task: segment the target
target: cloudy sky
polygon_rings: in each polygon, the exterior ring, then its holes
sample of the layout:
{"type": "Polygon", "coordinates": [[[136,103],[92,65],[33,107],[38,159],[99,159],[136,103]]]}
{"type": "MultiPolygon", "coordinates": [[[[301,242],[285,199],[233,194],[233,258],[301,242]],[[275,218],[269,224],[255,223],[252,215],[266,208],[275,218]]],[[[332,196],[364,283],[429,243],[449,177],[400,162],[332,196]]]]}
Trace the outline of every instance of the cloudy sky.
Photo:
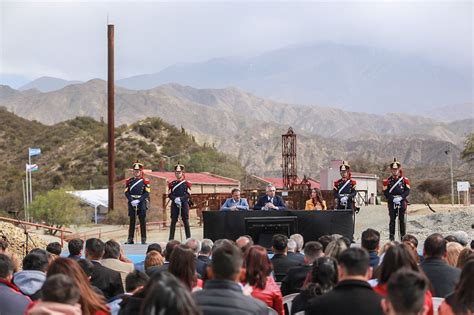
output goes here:
{"type": "Polygon", "coordinates": [[[473,50],[473,2],[449,0],[443,1],[323,1],[154,1],[60,1],[54,2],[1,0],[0,66],[1,83],[17,87],[33,79],[43,76],[53,76],[71,80],[83,80],[106,77],[106,31],[107,19],[116,26],[116,79],[138,74],[156,72],[172,64],[183,62],[196,62],[216,57],[231,56],[251,56],[290,45],[322,41],[373,46],[390,50],[416,54],[451,67],[472,66],[473,50]]]}

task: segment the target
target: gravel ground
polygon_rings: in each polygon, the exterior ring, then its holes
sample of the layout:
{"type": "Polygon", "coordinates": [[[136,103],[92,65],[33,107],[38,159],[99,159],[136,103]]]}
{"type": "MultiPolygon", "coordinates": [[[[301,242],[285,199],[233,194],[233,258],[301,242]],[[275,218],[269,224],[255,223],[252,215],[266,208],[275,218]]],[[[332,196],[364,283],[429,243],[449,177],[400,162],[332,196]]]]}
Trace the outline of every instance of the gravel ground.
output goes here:
{"type": "MultiPolygon", "coordinates": [[[[421,205],[410,205],[408,208],[407,229],[407,233],[416,236],[421,244],[422,244],[426,237],[433,233],[438,232],[444,235],[448,235],[453,232],[461,230],[466,231],[473,240],[474,234],[471,226],[474,222],[474,206],[469,207],[444,205],[430,205],[437,213],[431,212],[427,206],[421,205]]],[[[378,230],[381,234],[382,243],[388,242],[389,238],[388,228],[389,222],[388,210],[386,205],[374,206],[363,207],[356,218],[356,231],[355,236],[356,242],[360,242],[361,232],[368,228],[372,228],[378,230]]]]}

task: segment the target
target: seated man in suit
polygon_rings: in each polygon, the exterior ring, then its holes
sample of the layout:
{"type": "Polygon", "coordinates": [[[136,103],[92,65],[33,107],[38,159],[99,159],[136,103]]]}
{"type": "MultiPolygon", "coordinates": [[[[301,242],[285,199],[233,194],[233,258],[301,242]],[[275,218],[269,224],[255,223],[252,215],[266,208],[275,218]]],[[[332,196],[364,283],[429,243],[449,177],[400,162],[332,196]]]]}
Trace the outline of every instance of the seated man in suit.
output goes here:
{"type": "Polygon", "coordinates": [[[274,254],[271,260],[273,265],[274,277],[277,282],[281,282],[286,275],[289,269],[300,265],[297,261],[292,260],[287,257],[287,250],[288,240],[287,236],[280,234],[275,234],[272,238],[272,250],[274,254]]]}
{"type": "Polygon", "coordinates": [[[294,293],[298,293],[303,285],[308,274],[311,271],[314,261],[325,255],[321,248],[323,248],[322,244],[316,241],[311,241],[306,244],[304,250],[304,265],[296,267],[289,269],[286,276],[282,280],[281,287],[281,291],[283,296],[294,293]]]}
{"type": "Polygon", "coordinates": [[[266,188],[266,195],[260,197],[254,207],[254,210],[287,210],[286,206],[283,199],[280,196],[276,195],[276,188],[271,184],[269,184],[266,188]]]}
{"type": "Polygon", "coordinates": [[[225,202],[220,209],[222,211],[242,211],[249,210],[249,206],[247,201],[246,198],[242,198],[240,197],[240,193],[241,193],[239,188],[233,188],[231,192],[232,198],[228,198],[225,202]]]}
{"type": "Polygon", "coordinates": [[[101,290],[107,300],[120,294],[124,293],[124,289],[121,277],[120,272],[113,270],[102,265],[101,260],[104,254],[105,248],[105,244],[100,239],[92,238],[86,241],[85,251],[86,253],[86,258],[94,265],[90,279],[91,285],[95,286],[101,290]]]}

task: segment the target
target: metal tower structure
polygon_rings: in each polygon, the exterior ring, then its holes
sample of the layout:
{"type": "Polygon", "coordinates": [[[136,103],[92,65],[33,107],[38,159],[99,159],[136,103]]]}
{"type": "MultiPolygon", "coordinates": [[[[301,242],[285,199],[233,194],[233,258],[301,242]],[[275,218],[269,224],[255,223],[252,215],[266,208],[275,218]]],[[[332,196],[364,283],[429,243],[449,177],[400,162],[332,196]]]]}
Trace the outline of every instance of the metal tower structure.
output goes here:
{"type": "Polygon", "coordinates": [[[297,169],[296,146],[296,135],[291,127],[287,130],[287,133],[282,135],[282,159],[283,183],[284,189],[292,189],[295,184],[297,184],[297,169]]]}

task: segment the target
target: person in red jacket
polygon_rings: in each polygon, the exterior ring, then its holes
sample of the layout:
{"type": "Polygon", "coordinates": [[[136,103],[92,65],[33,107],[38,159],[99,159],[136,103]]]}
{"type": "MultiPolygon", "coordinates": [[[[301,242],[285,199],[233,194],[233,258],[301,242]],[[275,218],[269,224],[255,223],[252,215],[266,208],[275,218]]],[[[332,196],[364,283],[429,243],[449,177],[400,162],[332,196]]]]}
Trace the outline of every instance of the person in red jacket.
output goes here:
{"type": "Polygon", "coordinates": [[[410,192],[410,184],[409,179],[403,176],[403,172],[401,168],[401,164],[394,158],[393,162],[390,165],[392,175],[383,181],[383,192],[388,202],[388,207],[390,219],[389,228],[390,240],[394,242],[395,236],[395,224],[396,218],[398,215],[400,224],[399,229],[401,240],[406,233],[406,228],[405,215],[407,207],[407,197],[410,192]]]}
{"type": "Polygon", "coordinates": [[[268,256],[267,251],[264,247],[257,245],[253,245],[247,252],[244,263],[245,269],[245,282],[251,287],[252,291],[251,295],[255,298],[260,300],[267,304],[267,306],[275,310],[280,315],[284,315],[283,300],[281,291],[271,274],[272,270],[272,264],[268,256]]]}

